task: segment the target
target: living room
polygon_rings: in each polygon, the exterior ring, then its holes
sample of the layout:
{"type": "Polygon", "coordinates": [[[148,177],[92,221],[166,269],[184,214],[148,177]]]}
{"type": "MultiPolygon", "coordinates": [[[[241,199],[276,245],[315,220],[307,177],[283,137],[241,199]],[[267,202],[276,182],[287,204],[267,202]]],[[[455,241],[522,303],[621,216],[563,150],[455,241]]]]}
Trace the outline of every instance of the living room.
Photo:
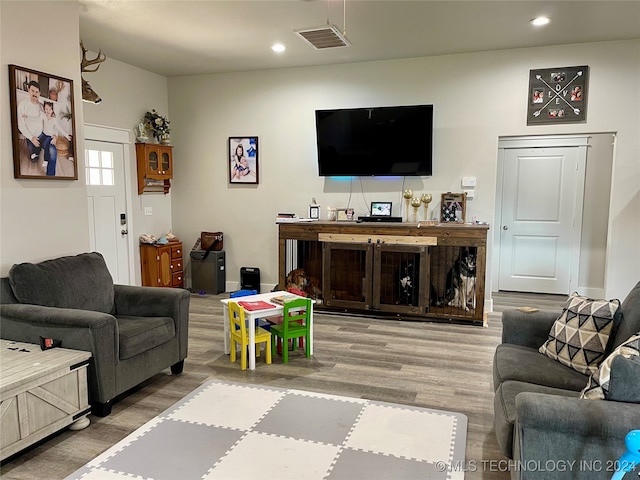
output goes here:
{"type": "MultiPolygon", "coordinates": [[[[170,194],[134,195],[130,236],[136,240],[142,232],[160,236],[171,230],[190,248],[202,230],[224,231],[227,256],[227,291],[238,287],[240,266],[260,267],[264,286],[277,284],[277,238],[274,218],[279,211],[290,211],[304,217],[314,196],[322,206],[346,207],[351,195],[356,214],[368,209],[364,199],[393,201],[396,215],[400,215],[402,187],[437,195],[459,189],[462,176],[477,177],[476,197],[468,203],[469,216],[495,224],[498,139],[512,136],[616,133],[608,223],[605,271],[597,283],[581,284],[580,288],[601,289],[605,298],[624,298],[640,277],[640,193],[639,89],[640,79],[640,39],[495,51],[293,69],[166,77],[108,57],[97,73],[85,75],[104,100],[99,106],[80,101],[79,2],[41,2],[35,15],[32,2],[0,2],[4,91],[8,91],[6,64],[14,64],[72,79],[75,87],[77,149],[82,150],[85,123],[132,131],[146,111],[155,109],[171,119],[175,174],[170,194]],[[318,177],[313,122],[314,109],[348,106],[427,103],[435,105],[434,175],[430,177],[386,180],[364,178],[352,183],[318,177]],[[590,65],[588,123],[528,127],[525,120],[528,76],[530,69],[574,65],[590,65]],[[240,135],[258,135],[261,149],[260,184],[250,186],[228,184],[227,138],[240,135]],[[40,18],[57,27],[53,36],[47,28],[33,28],[40,18]],[[153,208],[153,216],[144,215],[145,207],[153,208]]],[[[2,134],[0,261],[1,275],[6,276],[13,263],[32,262],[89,251],[90,239],[84,173],[79,169],[79,181],[18,180],[13,177],[9,102],[2,102],[2,134]]],[[[493,290],[492,249],[488,248],[486,290],[489,300],[493,290]]],[[[141,284],[137,245],[132,251],[133,284],[141,284]]],[[[135,164],[131,161],[131,178],[135,178],[135,164]]]]}

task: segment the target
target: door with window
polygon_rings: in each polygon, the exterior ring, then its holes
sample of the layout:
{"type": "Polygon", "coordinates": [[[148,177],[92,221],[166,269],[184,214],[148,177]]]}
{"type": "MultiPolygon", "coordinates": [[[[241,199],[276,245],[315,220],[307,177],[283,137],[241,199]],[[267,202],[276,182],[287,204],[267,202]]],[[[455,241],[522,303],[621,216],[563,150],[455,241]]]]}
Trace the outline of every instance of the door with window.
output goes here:
{"type": "Polygon", "coordinates": [[[85,172],[87,189],[91,250],[102,254],[115,283],[122,284],[131,284],[129,243],[128,236],[128,217],[126,195],[124,149],[126,145],[115,143],[90,140],[85,140],[85,172]]]}

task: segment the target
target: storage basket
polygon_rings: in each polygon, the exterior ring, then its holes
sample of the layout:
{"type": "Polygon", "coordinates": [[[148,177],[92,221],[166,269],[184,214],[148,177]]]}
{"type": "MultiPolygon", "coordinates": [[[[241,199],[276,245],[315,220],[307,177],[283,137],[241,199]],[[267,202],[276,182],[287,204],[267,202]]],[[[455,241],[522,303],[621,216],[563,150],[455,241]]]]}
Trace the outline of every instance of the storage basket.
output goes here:
{"type": "Polygon", "coordinates": [[[201,249],[205,250],[218,251],[223,250],[223,232],[208,232],[202,231],[200,239],[201,239],[201,249]]]}

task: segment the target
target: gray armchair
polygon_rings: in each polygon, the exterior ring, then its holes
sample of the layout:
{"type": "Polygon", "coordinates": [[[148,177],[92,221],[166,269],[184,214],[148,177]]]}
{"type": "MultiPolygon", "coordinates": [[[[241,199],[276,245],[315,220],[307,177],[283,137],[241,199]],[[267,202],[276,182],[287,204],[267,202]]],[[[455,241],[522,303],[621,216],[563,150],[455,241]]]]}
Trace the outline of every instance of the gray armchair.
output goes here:
{"type": "MultiPolygon", "coordinates": [[[[605,400],[580,399],[580,393],[587,385],[588,377],[540,353],[537,349],[547,340],[550,329],[561,312],[541,311],[529,314],[514,310],[508,310],[503,313],[502,344],[497,347],[494,358],[493,371],[495,393],[494,404],[494,425],[498,443],[503,454],[512,459],[517,466],[534,466],[530,468],[515,468],[511,473],[513,480],[598,480],[612,477],[610,468],[625,450],[624,439],[629,430],[640,428],[640,361],[637,356],[630,359],[620,356],[613,361],[608,395],[605,400]]],[[[640,281],[630,292],[621,307],[622,316],[614,332],[609,352],[640,331],[640,281]]]]}
{"type": "Polygon", "coordinates": [[[102,255],[94,252],[44,261],[38,264],[25,263],[12,266],[8,278],[0,278],[0,337],[9,340],[40,344],[40,337],[59,339],[62,347],[92,352],[92,357],[88,370],[89,399],[94,415],[105,416],[110,413],[114,398],[170,366],[173,375],[181,373],[187,356],[188,340],[189,293],[182,289],[114,285],[102,255]]]}

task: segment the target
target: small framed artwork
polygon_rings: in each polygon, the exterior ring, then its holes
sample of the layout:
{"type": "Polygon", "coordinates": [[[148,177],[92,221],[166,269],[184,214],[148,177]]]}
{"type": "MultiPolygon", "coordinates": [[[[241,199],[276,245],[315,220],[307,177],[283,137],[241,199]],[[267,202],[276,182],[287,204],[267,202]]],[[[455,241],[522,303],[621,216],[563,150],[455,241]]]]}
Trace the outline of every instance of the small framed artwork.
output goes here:
{"type": "Polygon", "coordinates": [[[440,223],[465,223],[466,209],[466,193],[454,193],[448,192],[442,194],[441,205],[441,210],[440,223]]]}
{"type": "Polygon", "coordinates": [[[78,180],[78,174],[75,141],[75,126],[74,93],[72,80],[14,65],[9,65],[10,104],[14,169],[14,177],[22,179],[78,180]]]}
{"type": "Polygon", "coordinates": [[[340,221],[352,221],[354,218],[355,214],[354,209],[350,208],[345,208],[347,209],[337,209],[337,220],[340,221]]]}
{"type": "Polygon", "coordinates": [[[316,204],[310,204],[309,207],[309,218],[312,219],[316,220],[320,219],[320,205],[316,204]]]}
{"type": "Polygon", "coordinates": [[[257,135],[252,137],[230,137],[228,143],[229,173],[229,183],[259,184],[259,160],[258,139],[257,135]]]}
{"type": "Polygon", "coordinates": [[[574,123],[586,122],[589,66],[575,66],[573,67],[559,67],[534,70],[530,70],[529,79],[527,119],[527,125],[540,125],[574,123]]]}

